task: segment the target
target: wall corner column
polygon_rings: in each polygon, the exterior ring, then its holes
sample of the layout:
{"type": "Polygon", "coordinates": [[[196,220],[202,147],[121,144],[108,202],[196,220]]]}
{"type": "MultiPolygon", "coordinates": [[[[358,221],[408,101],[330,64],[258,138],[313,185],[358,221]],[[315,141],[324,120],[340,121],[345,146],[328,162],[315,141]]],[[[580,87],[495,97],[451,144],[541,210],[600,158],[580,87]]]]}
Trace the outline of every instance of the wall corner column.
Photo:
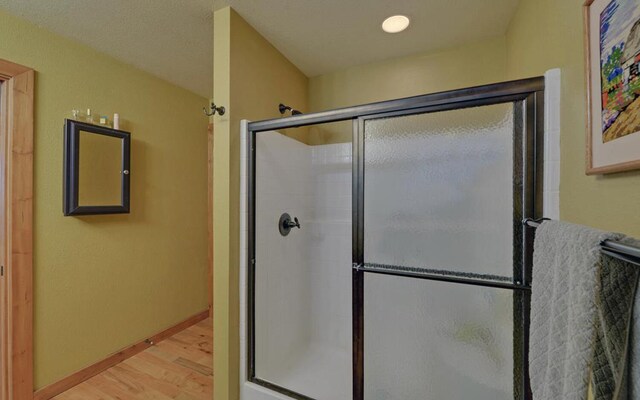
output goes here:
{"type": "Polygon", "coordinates": [[[234,180],[238,179],[236,168],[237,158],[232,147],[232,136],[237,133],[232,131],[232,115],[234,110],[230,106],[231,94],[231,9],[227,7],[214,12],[214,101],[228,110],[224,116],[216,115],[213,119],[214,126],[213,151],[213,175],[214,189],[213,198],[214,238],[214,265],[213,280],[214,284],[213,315],[214,337],[214,398],[220,400],[239,400],[239,341],[237,337],[238,323],[238,270],[237,265],[238,255],[233,253],[234,243],[238,240],[233,235],[233,226],[237,220],[237,206],[239,194],[234,192],[234,180]]]}

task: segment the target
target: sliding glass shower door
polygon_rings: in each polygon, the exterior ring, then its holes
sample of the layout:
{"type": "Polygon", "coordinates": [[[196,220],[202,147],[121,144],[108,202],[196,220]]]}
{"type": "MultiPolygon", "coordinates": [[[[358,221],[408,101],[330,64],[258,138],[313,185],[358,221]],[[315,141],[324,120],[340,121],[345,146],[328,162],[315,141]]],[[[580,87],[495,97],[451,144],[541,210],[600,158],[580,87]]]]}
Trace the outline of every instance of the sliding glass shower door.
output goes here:
{"type": "Polygon", "coordinates": [[[475,103],[450,105],[448,110],[428,110],[424,113],[404,112],[361,118],[362,178],[363,260],[358,269],[365,272],[362,299],[364,349],[364,396],[365,400],[450,399],[499,400],[513,399],[524,376],[523,360],[514,356],[514,348],[524,339],[514,334],[514,326],[524,327],[519,316],[523,303],[521,292],[523,243],[521,234],[523,180],[522,143],[524,123],[523,101],[481,105],[475,103]]]}
{"type": "Polygon", "coordinates": [[[544,83],[541,77],[286,118],[249,123],[248,157],[247,381],[295,399],[414,400],[529,400],[528,359],[529,300],[533,236],[522,224],[523,218],[542,216],[542,104],[544,83]],[[308,126],[308,135],[318,134],[306,144],[292,138],[304,138],[304,131],[278,133],[308,126]],[[328,122],[343,122],[339,129],[325,127],[328,122]]]}

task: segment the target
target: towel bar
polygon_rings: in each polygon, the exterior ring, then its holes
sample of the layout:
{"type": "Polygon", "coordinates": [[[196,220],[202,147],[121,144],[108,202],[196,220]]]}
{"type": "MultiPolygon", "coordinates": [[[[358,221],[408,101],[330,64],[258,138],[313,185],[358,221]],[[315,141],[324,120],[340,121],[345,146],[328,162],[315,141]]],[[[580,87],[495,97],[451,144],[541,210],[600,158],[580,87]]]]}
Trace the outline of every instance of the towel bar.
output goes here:
{"type": "MultiPolygon", "coordinates": [[[[602,253],[607,255],[630,263],[640,267],[640,248],[612,240],[605,240],[600,243],[602,253]]],[[[523,220],[523,225],[528,227],[535,228],[539,227],[544,220],[550,220],[547,218],[543,218],[537,219],[527,218],[523,220]]]]}

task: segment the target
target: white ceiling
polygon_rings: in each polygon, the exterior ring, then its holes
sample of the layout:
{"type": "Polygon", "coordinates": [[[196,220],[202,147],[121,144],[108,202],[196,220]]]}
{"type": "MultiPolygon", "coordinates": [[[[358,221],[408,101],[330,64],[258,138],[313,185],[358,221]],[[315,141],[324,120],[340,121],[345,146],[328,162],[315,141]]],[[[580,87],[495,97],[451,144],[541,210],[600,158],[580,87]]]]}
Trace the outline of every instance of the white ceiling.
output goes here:
{"type": "Polygon", "coordinates": [[[520,0],[0,0],[0,8],[29,20],[46,29],[78,41],[203,96],[211,98],[213,45],[211,10],[230,5],[289,59],[310,77],[352,66],[415,53],[422,53],[504,34],[520,0]],[[383,19],[394,14],[405,14],[411,18],[411,26],[400,34],[386,34],[379,28],[383,19]]]}
{"type": "Polygon", "coordinates": [[[504,34],[520,0],[214,0],[215,9],[229,4],[243,17],[307,75],[311,77],[348,67],[400,56],[431,51],[504,34]],[[386,17],[402,13],[410,17],[411,25],[406,31],[396,34],[386,34],[381,29],[381,23],[386,17]]]}
{"type": "Polygon", "coordinates": [[[20,16],[48,30],[78,41],[184,88],[206,97],[212,97],[213,39],[212,0],[0,0],[0,8],[14,15],[20,16]]]}

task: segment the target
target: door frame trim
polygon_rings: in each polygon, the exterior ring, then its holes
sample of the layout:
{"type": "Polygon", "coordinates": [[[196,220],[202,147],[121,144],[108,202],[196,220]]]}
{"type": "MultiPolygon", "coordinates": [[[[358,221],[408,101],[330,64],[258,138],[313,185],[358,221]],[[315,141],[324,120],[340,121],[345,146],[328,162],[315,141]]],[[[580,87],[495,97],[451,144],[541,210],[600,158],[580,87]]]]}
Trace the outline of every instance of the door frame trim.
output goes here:
{"type": "Polygon", "coordinates": [[[213,159],[214,155],[213,148],[214,139],[213,141],[214,128],[213,123],[209,123],[207,131],[208,165],[207,163],[208,185],[208,212],[207,216],[208,220],[208,299],[209,317],[213,318],[213,292],[214,288],[213,259],[214,249],[213,242],[214,238],[213,207],[214,203],[213,196],[213,159]]]}
{"type": "Polygon", "coordinates": [[[0,326],[2,330],[1,385],[0,398],[4,400],[32,399],[34,390],[33,372],[33,147],[34,125],[34,95],[35,73],[33,69],[0,59],[0,80],[3,86],[2,91],[0,130],[0,148],[5,162],[0,167],[0,190],[1,196],[0,218],[1,226],[4,231],[4,239],[0,245],[2,249],[2,263],[5,272],[1,279],[3,297],[0,303],[2,307],[0,326]]]}

